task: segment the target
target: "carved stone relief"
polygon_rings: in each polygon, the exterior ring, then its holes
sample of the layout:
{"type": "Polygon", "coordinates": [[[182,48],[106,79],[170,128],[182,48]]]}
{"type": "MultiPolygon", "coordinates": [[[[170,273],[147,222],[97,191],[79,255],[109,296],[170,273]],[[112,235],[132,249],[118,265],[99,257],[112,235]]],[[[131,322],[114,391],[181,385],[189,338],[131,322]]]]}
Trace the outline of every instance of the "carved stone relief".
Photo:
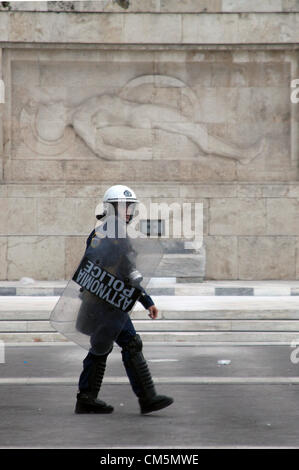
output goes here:
{"type": "MultiPolygon", "coordinates": [[[[6,83],[6,102],[3,106],[3,183],[0,188],[5,225],[0,246],[0,259],[4,259],[0,277],[13,279],[21,268],[31,269],[32,256],[36,261],[33,276],[46,276],[43,256],[36,256],[36,248],[42,253],[47,245],[50,276],[64,277],[65,269],[70,270],[73,256],[85,242],[84,230],[92,224],[94,206],[99,195],[112,182],[132,182],[141,198],[157,202],[200,201],[204,203],[204,239],[207,252],[207,276],[218,279],[298,277],[297,203],[298,189],[298,106],[290,103],[290,81],[298,76],[298,53],[288,50],[180,50],[85,50],[82,44],[80,50],[70,49],[8,50],[4,54],[3,71],[6,83]],[[278,252],[282,255],[278,264],[267,264],[278,252]],[[278,266],[283,264],[286,269],[278,271],[278,266]],[[26,237],[20,240],[25,226],[26,237]]],[[[163,275],[173,275],[176,268],[181,277],[193,276],[194,272],[204,274],[204,255],[200,261],[191,255],[185,263],[171,250],[163,268],[163,275]]]]}
{"type": "Polygon", "coordinates": [[[93,181],[96,169],[101,168],[96,178],[122,180],[131,178],[133,169],[135,179],[158,182],[162,179],[161,170],[165,171],[164,179],[171,181],[289,181],[297,178],[297,123],[289,98],[291,78],[297,69],[295,56],[270,53],[189,53],[173,54],[169,51],[164,54],[144,52],[138,56],[129,52],[97,55],[78,53],[67,54],[65,61],[59,59],[59,54],[54,51],[40,60],[32,54],[26,59],[25,53],[11,60],[11,100],[11,173],[8,164],[6,173],[14,180],[31,171],[29,161],[33,160],[41,162],[36,178],[47,173],[47,167],[56,169],[55,178],[79,181],[83,173],[86,180],[93,181]],[[76,160],[76,166],[71,166],[71,160],[76,160]],[[15,160],[23,160],[19,166],[15,160]]]}
{"type": "Polygon", "coordinates": [[[149,160],[163,156],[162,149],[168,146],[170,153],[166,158],[171,159],[195,159],[199,156],[216,156],[235,160],[243,164],[247,164],[267,150],[266,139],[260,138],[249,147],[239,146],[215,135],[210,134],[205,123],[195,121],[200,105],[198,98],[191,88],[176,78],[163,75],[145,75],[132,80],[116,94],[105,93],[89,97],[76,107],[70,108],[62,101],[49,97],[48,103],[30,103],[22,109],[20,117],[21,135],[26,146],[37,154],[58,156],[73,145],[76,133],[96,156],[106,160],[149,160]],[[174,156],[172,151],[173,142],[181,148],[181,153],[174,156]],[[173,92],[170,100],[166,101],[161,90],[169,97],[169,91],[173,92]]]}
{"type": "Polygon", "coordinates": [[[49,102],[48,104],[28,103],[28,105],[21,110],[20,121],[21,135],[24,142],[28,148],[38,155],[52,156],[51,155],[59,156],[73,145],[75,135],[67,124],[65,113],[65,109],[62,103],[49,102]]]}

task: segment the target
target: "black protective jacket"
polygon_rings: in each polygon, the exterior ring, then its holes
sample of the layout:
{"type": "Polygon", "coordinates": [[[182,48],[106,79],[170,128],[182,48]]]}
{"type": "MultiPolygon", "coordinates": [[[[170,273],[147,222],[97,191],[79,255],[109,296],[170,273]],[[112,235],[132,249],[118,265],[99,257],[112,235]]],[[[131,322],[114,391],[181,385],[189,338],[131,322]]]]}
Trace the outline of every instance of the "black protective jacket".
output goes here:
{"type": "MultiPolygon", "coordinates": [[[[152,299],[146,292],[143,288],[141,288],[142,292],[142,293],[139,299],[138,299],[145,309],[147,309],[151,306],[155,304],[154,303],[152,299]]],[[[95,234],[95,230],[93,230],[90,234],[86,241],[86,247],[89,247],[91,241],[95,234]]]]}

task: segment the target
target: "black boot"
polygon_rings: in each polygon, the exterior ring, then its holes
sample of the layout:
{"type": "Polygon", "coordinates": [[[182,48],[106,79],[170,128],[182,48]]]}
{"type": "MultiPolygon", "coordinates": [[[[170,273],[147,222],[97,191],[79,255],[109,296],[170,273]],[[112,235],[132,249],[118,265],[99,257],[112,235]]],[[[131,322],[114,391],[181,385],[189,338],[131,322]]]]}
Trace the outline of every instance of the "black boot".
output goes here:
{"type": "Polygon", "coordinates": [[[131,384],[134,392],[138,396],[141,414],[145,414],[165,408],[173,403],[173,399],[163,395],[157,395],[150,371],[142,352],[142,342],[140,336],[136,335],[130,343],[124,347],[122,352],[124,364],[131,384]]]}
{"type": "Polygon", "coordinates": [[[106,414],[113,412],[113,407],[98,399],[97,398],[102,382],[106,366],[106,363],[108,354],[101,356],[97,356],[89,353],[83,362],[84,367],[79,380],[79,392],[77,395],[77,400],[75,409],[75,413],[79,414],[92,413],[106,414]]]}

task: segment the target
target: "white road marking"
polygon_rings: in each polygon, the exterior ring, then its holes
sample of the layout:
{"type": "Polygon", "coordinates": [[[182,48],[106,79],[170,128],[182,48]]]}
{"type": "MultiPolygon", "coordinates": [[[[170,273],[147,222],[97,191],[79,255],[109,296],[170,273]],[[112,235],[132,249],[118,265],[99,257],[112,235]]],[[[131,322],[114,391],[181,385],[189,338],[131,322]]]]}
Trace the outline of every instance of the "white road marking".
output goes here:
{"type": "Polygon", "coordinates": [[[178,362],[178,359],[168,359],[164,358],[166,359],[147,359],[148,362],[178,362]]]}
{"type": "MultiPolygon", "coordinates": [[[[219,377],[215,376],[207,377],[177,377],[153,377],[154,383],[167,384],[173,383],[174,384],[299,384],[299,377],[219,377]]],[[[0,384],[4,385],[8,385],[12,384],[17,385],[51,385],[58,384],[69,385],[78,384],[78,377],[9,377],[5,378],[0,378],[0,384]]],[[[106,377],[103,382],[107,384],[125,384],[129,383],[127,377],[118,376],[112,377],[106,377]]]]}

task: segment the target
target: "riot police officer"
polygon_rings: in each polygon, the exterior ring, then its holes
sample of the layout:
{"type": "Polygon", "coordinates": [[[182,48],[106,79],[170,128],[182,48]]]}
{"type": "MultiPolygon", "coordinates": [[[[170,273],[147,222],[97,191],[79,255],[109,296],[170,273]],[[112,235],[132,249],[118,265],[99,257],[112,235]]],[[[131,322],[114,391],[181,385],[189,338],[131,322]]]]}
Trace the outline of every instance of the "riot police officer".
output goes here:
{"type": "MultiPolygon", "coordinates": [[[[137,333],[129,316],[128,316],[115,341],[121,348],[122,360],[133,391],[138,398],[141,414],[148,413],[162,409],[173,403],[173,399],[163,395],[157,395],[149,368],[142,352],[143,346],[141,338],[137,333]]],[[[92,345],[88,353],[83,362],[83,368],[79,380],[79,389],[76,402],[75,413],[81,414],[86,413],[112,413],[113,407],[98,399],[98,394],[100,390],[105,371],[107,358],[113,347],[113,343],[111,346],[105,353],[100,352],[92,345]]],[[[116,185],[109,188],[106,192],[103,199],[103,205],[104,213],[96,215],[98,219],[104,219],[111,210],[119,217],[124,218],[127,225],[130,222],[134,214],[135,207],[138,201],[134,192],[126,186],[120,185],[116,185]],[[126,208],[121,215],[121,206],[126,208]]],[[[158,310],[150,296],[141,288],[142,292],[139,300],[145,309],[149,309],[149,315],[152,319],[156,319],[158,315],[158,310]]],[[[94,238],[96,233],[94,229],[89,236],[86,244],[88,249],[94,238]]]]}

